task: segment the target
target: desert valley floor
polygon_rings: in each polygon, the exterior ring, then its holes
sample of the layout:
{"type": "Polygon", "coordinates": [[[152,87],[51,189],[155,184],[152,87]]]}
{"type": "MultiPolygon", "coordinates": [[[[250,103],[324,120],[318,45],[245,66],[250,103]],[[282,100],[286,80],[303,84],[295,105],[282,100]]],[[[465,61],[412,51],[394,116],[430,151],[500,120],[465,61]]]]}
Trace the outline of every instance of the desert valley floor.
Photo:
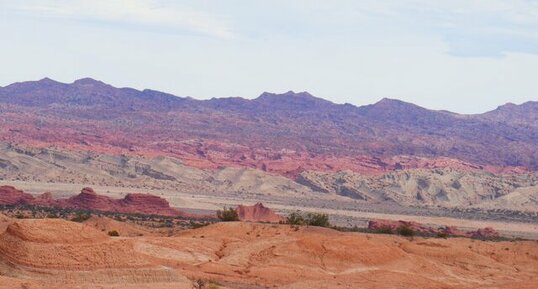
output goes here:
{"type": "MultiPolygon", "coordinates": [[[[308,212],[319,212],[327,214],[331,217],[331,222],[339,226],[352,227],[356,225],[360,227],[365,227],[368,221],[374,219],[400,220],[413,221],[434,226],[455,226],[466,229],[475,229],[487,227],[492,227],[506,237],[515,238],[538,239],[538,216],[532,215],[521,220],[514,221],[503,216],[494,216],[478,212],[465,212],[457,211],[451,214],[445,210],[434,210],[430,208],[413,208],[381,205],[377,206],[371,203],[353,202],[346,198],[335,196],[317,196],[310,200],[303,198],[291,196],[262,196],[254,194],[197,194],[181,193],[170,190],[158,190],[144,189],[144,191],[169,200],[171,206],[187,211],[204,214],[212,214],[225,206],[234,207],[239,204],[253,204],[262,200],[265,205],[284,215],[297,210],[308,212]]],[[[50,191],[54,197],[68,197],[78,194],[83,185],[79,184],[23,182],[15,181],[0,181],[0,185],[12,185],[27,192],[37,194],[50,191]]],[[[106,186],[91,186],[100,194],[115,198],[121,198],[130,192],[142,191],[138,189],[106,186]]]]}

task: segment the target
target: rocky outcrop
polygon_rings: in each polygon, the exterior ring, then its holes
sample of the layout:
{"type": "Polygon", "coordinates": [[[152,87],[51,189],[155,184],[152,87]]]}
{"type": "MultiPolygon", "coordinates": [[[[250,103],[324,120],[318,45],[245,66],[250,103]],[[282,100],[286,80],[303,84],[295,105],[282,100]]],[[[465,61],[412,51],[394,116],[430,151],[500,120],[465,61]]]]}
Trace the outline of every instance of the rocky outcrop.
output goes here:
{"type": "Polygon", "coordinates": [[[166,216],[182,216],[197,217],[171,207],[165,199],[150,194],[136,193],[127,194],[123,199],[115,199],[105,196],[97,194],[92,188],[87,187],[82,189],[78,195],[65,199],[53,199],[51,193],[45,193],[36,197],[10,186],[2,186],[0,189],[0,204],[7,205],[36,205],[50,207],[91,210],[108,212],[131,213],[135,213],[166,216]]]}
{"type": "Polygon", "coordinates": [[[241,221],[256,222],[265,222],[278,223],[286,220],[285,218],[275,213],[269,208],[265,207],[262,203],[258,203],[251,206],[240,205],[235,209],[238,215],[238,216],[241,221]]]}
{"type": "Polygon", "coordinates": [[[397,220],[399,221],[378,219],[376,220],[370,220],[368,224],[368,229],[374,231],[379,231],[396,233],[403,228],[408,228],[418,233],[443,235],[453,237],[467,237],[480,239],[497,238],[501,235],[497,231],[490,227],[479,229],[475,231],[464,231],[453,226],[449,226],[441,228],[434,228],[416,222],[397,220]]]}
{"type": "Polygon", "coordinates": [[[55,201],[53,198],[51,193],[50,192],[46,192],[36,197],[35,198],[33,202],[34,204],[44,206],[50,206],[54,205],[55,201]]]}
{"type": "Polygon", "coordinates": [[[168,201],[160,197],[154,195],[141,193],[130,193],[118,202],[120,206],[120,210],[131,213],[155,214],[158,212],[159,215],[176,216],[180,215],[185,216],[188,215],[175,209],[171,208],[168,201]]]}
{"type": "Polygon", "coordinates": [[[123,199],[115,199],[105,196],[99,195],[91,188],[83,188],[80,194],[68,199],[57,200],[57,202],[60,206],[69,208],[84,209],[100,211],[127,213],[135,213],[168,216],[192,216],[169,206],[169,202],[164,199],[150,194],[136,193],[127,194],[123,199]]]}
{"type": "Polygon", "coordinates": [[[497,231],[490,227],[486,227],[486,228],[479,229],[470,233],[472,238],[494,238],[499,237],[499,233],[497,231]]]}
{"type": "Polygon", "coordinates": [[[66,207],[80,209],[96,210],[105,211],[116,211],[116,201],[108,197],[99,195],[91,188],[86,187],[82,189],[78,195],[71,197],[67,199],[58,200],[58,202],[61,206],[66,207]]]}
{"type": "Polygon", "coordinates": [[[0,186],[0,204],[5,205],[31,204],[34,200],[34,197],[30,194],[26,193],[21,190],[19,190],[12,186],[0,186]]]}
{"type": "Polygon", "coordinates": [[[439,233],[444,234],[448,236],[453,236],[464,237],[468,236],[468,232],[466,232],[454,226],[446,226],[446,227],[439,229],[439,233]]]}
{"type": "Polygon", "coordinates": [[[437,230],[423,225],[419,223],[411,221],[405,221],[401,220],[397,221],[387,220],[377,219],[379,220],[373,220],[369,221],[368,225],[368,229],[376,231],[381,230],[389,230],[395,234],[399,229],[404,228],[409,228],[416,232],[423,233],[427,233],[432,234],[437,232],[437,230]]]}

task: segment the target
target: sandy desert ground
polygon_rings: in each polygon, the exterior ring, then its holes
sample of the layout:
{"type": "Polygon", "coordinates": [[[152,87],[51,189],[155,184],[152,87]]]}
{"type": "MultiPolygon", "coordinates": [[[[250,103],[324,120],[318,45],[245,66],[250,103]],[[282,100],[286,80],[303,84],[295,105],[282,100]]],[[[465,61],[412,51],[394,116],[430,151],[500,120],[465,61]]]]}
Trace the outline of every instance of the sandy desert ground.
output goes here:
{"type": "Polygon", "coordinates": [[[450,288],[528,288],[538,288],[538,242],[532,241],[490,242],[459,238],[440,239],[406,238],[397,236],[357,233],[344,233],[325,228],[232,222],[215,224],[196,229],[182,231],[171,237],[156,236],[149,234],[133,237],[109,237],[104,231],[113,228],[128,235],[141,229],[106,219],[93,219],[86,225],[58,219],[38,219],[13,220],[3,217],[0,221],[0,288],[176,288],[193,288],[198,279],[207,288],[450,288]]]}

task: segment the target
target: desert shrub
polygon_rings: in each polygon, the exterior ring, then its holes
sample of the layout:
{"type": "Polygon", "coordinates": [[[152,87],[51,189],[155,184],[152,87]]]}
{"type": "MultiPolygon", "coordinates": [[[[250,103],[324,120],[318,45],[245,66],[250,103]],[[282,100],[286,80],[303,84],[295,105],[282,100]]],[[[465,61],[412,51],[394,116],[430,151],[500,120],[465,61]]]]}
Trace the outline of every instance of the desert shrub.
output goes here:
{"type": "Polygon", "coordinates": [[[173,221],[169,219],[165,220],[165,221],[163,226],[168,228],[172,228],[174,225],[173,221]]]}
{"type": "Polygon", "coordinates": [[[119,233],[115,230],[111,230],[113,231],[109,231],[108,234],[109,236],[114,237],[118,237],[119,235],[119,233]]]}
{"type": "Polygon", "coordinates": [[[89,214],[77,213],[76,216],[71,219],[71,221],[76,222],[83,222],[89,219],[92,216],[89,214]]]}
{"type": "Polygon", "coordinates": [[[125,221],[122,217],[121,215],[115,215],[114,214],[113,219],[119,222],[123,222],[125,221]]]}
{"type": "Polygon", "coordinates": [[[192,220],[190,220],[189,223],[189,227],[193,229],[199,228],[209,225],[209,223],[207,222],[195,222],[192,220]]]}
{"type": "Polygon", "coordinates": [[[373,231],[374,233],[383,234],[392,234],[394,233],[392,229],[391,228],[387,226],[388,227],[383,227],[376,229],[373,231]]]}
{"type": "Polygon", "coordinates": [[[239,218],[237,212],[232,208],[227,208],[225,206],[223,210],[218,210],[217,213],[217,217],[222,221],[226,222],[235,221],[239,221],[239,218]]]}
{"type": "Polygon", "coordinates": [[[306,219],[306,223],[311,226],[328,227],[330,227],[329,217],[327,214],[315,213],[308,213],[306,219]]]}
{"type": "Polygon", "coordinates": [[[291,225],[306,225],[324,227],[330,227],[329,218],[327,214],[315,213],[309,213],[305,215],[298,211],[289,214],[287,218],[287,223],[291,225]]]}
{"type": "Polygon", "coordinates": [[[415,235],[415,231],[411,228],[407,226],[401,226],[403,227],[399,227],[397,231],[399,235],[405,236],[409,236],[410,237],[415,235]]]}
{"type": "Polygon", "coordinates": [[[291,225],[304,225],[305,223],[304,216],[303,218],[302,214],[298,211],[290,213],[287,217],[287,223],[291,225]]]}
{"type": "Polygon", "coordinates": [[[448,238],[448,234],[443,232],[440,232],[436,234],[437,239],[438,238],[442,238],[446,239],[448,238]]]}

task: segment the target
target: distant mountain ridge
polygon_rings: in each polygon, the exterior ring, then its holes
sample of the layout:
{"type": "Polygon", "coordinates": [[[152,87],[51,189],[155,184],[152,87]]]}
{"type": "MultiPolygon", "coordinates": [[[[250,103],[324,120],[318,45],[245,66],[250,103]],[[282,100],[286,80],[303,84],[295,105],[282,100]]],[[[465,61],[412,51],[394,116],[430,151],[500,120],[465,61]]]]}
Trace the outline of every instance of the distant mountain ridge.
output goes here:
{"type": "Polygon", "coordinates": [[[142,91],[130,88],[116,88],[103,82],[89,78],[85,78],[77,80],[70,84],[58,82],[48,78],[37,81],[21,82],[12,84],[5,87],[0,88],[0,97],[3,102],[19,105],[40,107],[58,104],[65,105],[96,106],[101,107],[115,105],[123,105],[125,110],[131,109],[151,109],[151,107],[142,106],[156,103],[157,102],[161,105],[160,109],[180,103],[182,99],[169,94],[164,93],[147,89],[142,91]]]}
{"type": "Polygon", "coordinates": [[[538,101],[529,101],[522,104],[518,105],[510,103],[500,106],[496,109],[492,111],[482,114],[481,117],[492,121],[503,122],[509,122],[514,125],[527,126],[538,128],[538,101]]]}
{"type": "Polygon", "coordinates": [[[190,164],[204,166],[233,164],[286,174],[286,168],[271,168],[269,163],[278,159],[280,166],[288,160],[296,175],[313,161],[329,170],[335,166],[334,160],[346,162],[349,157],[367,156],[377,158],[400,156],[435,158],[444,157],[462,160],[482,166],[521,167],[538,170],[538,102],[530,102],[520,105],[507,104],[484,114],[465,115],[431,110],[398,100],[384,99],[374,104],[359,107],[348,104],[336,104],[303,92],[297,93],[290,91],[284,94],[264,93],[252,100],[237,98],[216,98],[208,100],[195,100],[151,90],[140,91],[130,88],[117,88],[87,77],[67,85],[47,78],[37,81],[16,83],[0,88],[0,116],[3,126],[0,130],[0,141],[33,146],[53,145],[71,148],[122,153],[174,155],[190,164]],[[333,163],[323,162],[330,157],[333,163]]]}

